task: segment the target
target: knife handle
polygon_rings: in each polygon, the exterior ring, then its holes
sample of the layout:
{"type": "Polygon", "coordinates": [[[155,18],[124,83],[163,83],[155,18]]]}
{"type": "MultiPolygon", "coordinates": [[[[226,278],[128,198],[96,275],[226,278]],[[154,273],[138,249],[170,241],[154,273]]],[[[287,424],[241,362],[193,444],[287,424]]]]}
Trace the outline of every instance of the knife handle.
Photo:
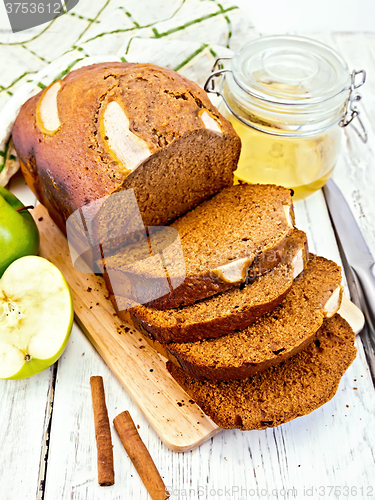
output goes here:
{"type": "Polygon", "coordinates": [[[364,267],[357,267],[351,266],[354,274],[360,286],[360,290],[363,301],[364,311],[363,311],[367,321],[374,334],[375,331],[375,285],[374,266],[374,262],[364,267]]]}

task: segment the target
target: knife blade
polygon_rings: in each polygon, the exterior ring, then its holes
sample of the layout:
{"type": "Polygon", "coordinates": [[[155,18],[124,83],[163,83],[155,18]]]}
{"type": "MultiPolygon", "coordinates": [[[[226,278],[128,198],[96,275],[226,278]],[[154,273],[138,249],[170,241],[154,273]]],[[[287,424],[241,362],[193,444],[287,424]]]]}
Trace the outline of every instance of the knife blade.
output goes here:
{"type": "Polygon", "coordinates": [[[373,333],[375,333],[375,288],[374,259],[361,232],[357,223],[342,193],[331,178],[323,188],[324,193],[332,221],[341,244],[348,265],[351,271],[358,290],[358,295],[360,299],[361,307],[367,322],[373,333]]]}

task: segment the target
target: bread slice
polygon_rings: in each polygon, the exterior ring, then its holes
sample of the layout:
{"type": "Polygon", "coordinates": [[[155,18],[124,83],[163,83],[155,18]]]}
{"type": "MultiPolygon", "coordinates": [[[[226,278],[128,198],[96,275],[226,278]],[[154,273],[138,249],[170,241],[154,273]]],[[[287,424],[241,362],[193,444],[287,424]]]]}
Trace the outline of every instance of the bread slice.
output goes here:
{"type": "Polygon", "coordinates": [[[189,343],[169,343],[164,346],[169,359],[183,368],[185,372],[196,378],[216,380],[247,378],[287,359],[305,348],[315,337],[325,317],[329,317],[336,313],[341,304],[342,292],[340,269],[334,262],[311,254],[307,267],[294,282],[293,286],[282,303],[273,310],[245,329],[218,338],[189,343]]]}
{"type": "MultiPolygon", "coordinates": [[[[127,249],[110,255],[105,260],[105,266],[107,271],[104,275],[107,287],[119,298],[126,295],[125,291],[132,289],[132,296],[128,299],[144,303],[133,290],[141,290],[150,287],[157,290],[160,285],[160,297],[147,302],[147,306],[162,309],[174,308],[188,305],[228,289],[245,281],[247,276],[252,277],[266,273],[280,262],[284,261],[288,246],[287,240],[293,230],[294,220],[293,206],[290,190],[282,187],[271,185],[254,185],[244,184],[225,188],[211,199],[206,201],[169,226],[178,232],[181,247],[171,245],[161,252],[164,267],[157,270],[152,259],[147,259],[130,262],[127,249]],[[186,275],[182,283],[168,293],[162,292],[166,277],[165,270],[170,281],[186,275]],[[182,246],[183,258],[177,253],[182,246]]],[[[122,309],[118,305],[117,312],[122,309]]]]}
{"type": "MultiPolygon", "coordinates": [[[[224,118],[212,104],[203,89],[174,71],[150,64],[110,62],[86,66],[70,72],[66,76],[27,101],[22,107],[13,127],[12,135],[22,170],[28,184],[41,203],[46,206],[57,225],[64,231],[67,218],[83,206],[118,191],[133,190],[145,225],[163,225],[175,219],[232,183],[240,152],[241,142],[229,121],[224,118]]],[[[122,211],[115,211],[103,222],[106,233],[110,227],[127,224],[122,211]]]]}
{"type": "Polygon", "coordinates": [[[288,239],[285,263],[278,264],[273,270],[242,285],[182,308],[161,311],[150,307],[138,306],[129,310],[132,321],[136,328],[162,343],[175,342],[194,342],[199,340],[218,337],[232,332],[237,329],[245,328],[278,305],[283,300],[293,284],[293,279],[305,268],[307,252],[307,241],[305,233],[295,229],[288,239]]]}
{"type": "Polygon", "coordinates": [[[169,361],[167,367],[171,374],[189,395],[216,424],[223,428],[239,428],[243,430],[262,429],[276,426],[313,411],[330,400],[336,392],[341,378],[356,356],[356,349],[354,345],[355,334],[347,322],[337,314],[333,317],[325,320],[316,337],[304,350],[284,362],[250,378],[242,380],[200,381],[189,376],[183,370],[169,361]]]}

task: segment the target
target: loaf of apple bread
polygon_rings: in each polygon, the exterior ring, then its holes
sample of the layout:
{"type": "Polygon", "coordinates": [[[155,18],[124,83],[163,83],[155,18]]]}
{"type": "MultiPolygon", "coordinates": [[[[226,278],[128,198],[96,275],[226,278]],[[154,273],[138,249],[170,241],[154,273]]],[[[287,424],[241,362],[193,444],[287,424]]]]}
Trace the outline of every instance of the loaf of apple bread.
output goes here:
{"type": "MultiPolygon", "coordinates": [[[[150,64],[140,64],[115,62],[90,65],[73,71],[28,100],[22,107],[13,127],[13,139],[26,181],[37,197],[48,209],[50,214],[61,230],[65,231],[66,221],[70,214],[93,201],[122,190],[133,189],[144,225],[163,225],[175,219],[233,182],[233,174],[239,158],[241,143],[231,124],[219,113],[199,86],[173,71],[150,64]]],[[[124,223],[122,210],[105,213],[111,217],[106,223],[110,227],[124,223]]]]}

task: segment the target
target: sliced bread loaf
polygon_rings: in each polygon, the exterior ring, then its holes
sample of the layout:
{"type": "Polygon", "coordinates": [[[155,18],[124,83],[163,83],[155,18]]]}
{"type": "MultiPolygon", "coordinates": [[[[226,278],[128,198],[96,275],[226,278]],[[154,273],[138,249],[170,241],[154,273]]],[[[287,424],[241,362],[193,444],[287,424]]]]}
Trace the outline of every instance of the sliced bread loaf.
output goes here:
{"type": "MultiPolygon", "coordinates": [[[[166,279],[165,270],[169,278],[187,275],[181,285],[167,293],[160,293],[160,297],[148,302],[149,307],[164,309],[185,306],[228,289],[245,281],[247,276],[254,276],[264,274],[284,260],[288,248],[287,240],[293,229],[294,217],[292,200],[290,190],[275,185],[253,185],[245,184],[225,188],[219,193],[170,225],[178,232],[184,258],[179,258],[177,246],[171,245],[163,250],[162,255],[164,268],[155,268],[152,259],[146,259],[135,262],[129,262],[126,249],[116,252],[105,259],[105,268],[111,275],[110,281],[108,272],[104,274],[108,288],[111,289],[111,280],[116,282],[116,295],[121,296],[122,282],[125,290],[129,290],[129,281],[133,284],[133,291],[149,286],[157,288],[159,282],[161,291],[166,279]]],[[[137,296],[132,295],[131,299],[137,302],[137,296]]]]}
{"type": "Polygon", "coordinates": [[[356,356],[356,349],[354,345],[355,336],[349,324],[337,314],[333,317],[325,320],[315,340],[301,352],[284,362],[250,378],[243,380],[201,381],[191,377],[171,362],[167,363],[168,370],[189,395],[216,424],[223,428],[239,428],[243,430],[262,429],[276,426],[311,412],[330,400],[334,396],[341,378],[356,356]]]}
{"type": "MultiPolygon", "coordinates": [[[[292,286],[294,278],[302,271],[305,266],[307,253],[307,241],[305,233],[296,229],[288,239],[285,256],[286,262],[277,265],[272,271],[250,280],[239,287],[235,286],[228,290],[191,305],[176,309],[170,309],[162,311],[141,305],[129,310],[132,321],[136,328],[162,343],[175,342],[194,342],[202,339],[215,338],[232,332],[237,329],[244,329],[259,318],[276,307],[285,297],[292,286]]],[[[120,313],[120,317],[127,319],[120,313]]]]}
{"type": "Polygon", "coordinates": [[[294,282],[284,301],[273,310],[245,329],[221,337],[190,343],[169,343],[164,346],[169,359],[184,369],[187,373],[196,378],[218,380],[247,378],[287,359],[305,348],[315,337],[325,317],[329,317],[336,313],[341,303],[342,292],[340,268],[333,262],[324,258],[311,255],[307,267],[294,282]]]}

